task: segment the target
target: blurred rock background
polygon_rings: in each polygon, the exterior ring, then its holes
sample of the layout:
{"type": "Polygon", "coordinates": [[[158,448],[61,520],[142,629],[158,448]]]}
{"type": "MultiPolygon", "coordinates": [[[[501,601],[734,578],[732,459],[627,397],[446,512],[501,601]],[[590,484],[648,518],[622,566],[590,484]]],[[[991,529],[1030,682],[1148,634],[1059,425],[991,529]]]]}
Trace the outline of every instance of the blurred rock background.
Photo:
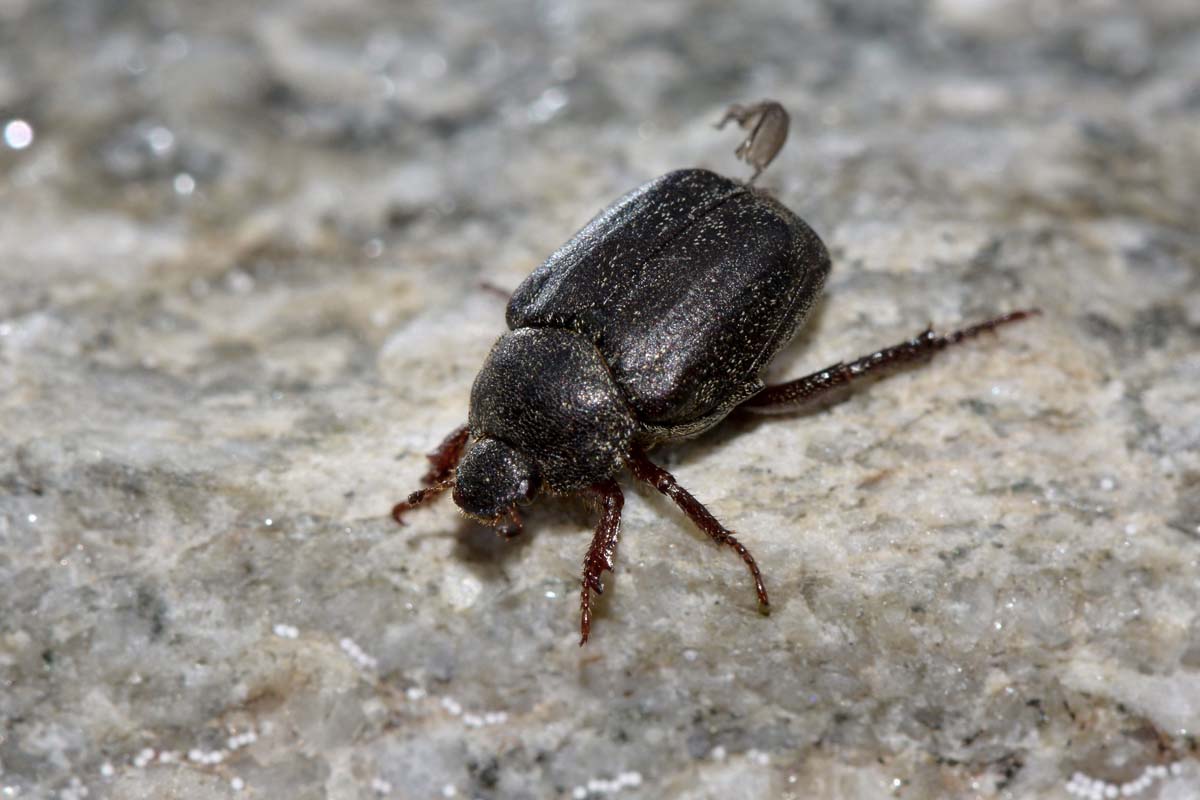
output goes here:
{"type": "Polygon", "coordinates": [[[773,798],[1197,796],[1200,713],[1200,7],[1192,0],[599,3],[155,2],[0,0],[0,798],[773,798]],[[505,544],[440,503],[398,530],[386,512],[417,483],[427,450],[464,418],[471,378],[503,324],[503,303],[479,283],[511,287],[613,197],[670,168],[697,165],[740,176],[735,134],[711,129],[727,103],[777,98],[793,112],[792,140],[761,182],[812,223],[836,261],[824,303],[772,373],[787,378],[910,336],[930,321],[943,327],[1034,304],[1046,313],[821,411],[766,421],[743,418],[658,456],[755,551],[777,607],[761,619],[741,563],[708,542],[659,496],[630,488],[619,564],[587,648],[576,648],[578,574],[595,513],[573,500],[544,501],[529,516],[525,539],[505,544]]]}

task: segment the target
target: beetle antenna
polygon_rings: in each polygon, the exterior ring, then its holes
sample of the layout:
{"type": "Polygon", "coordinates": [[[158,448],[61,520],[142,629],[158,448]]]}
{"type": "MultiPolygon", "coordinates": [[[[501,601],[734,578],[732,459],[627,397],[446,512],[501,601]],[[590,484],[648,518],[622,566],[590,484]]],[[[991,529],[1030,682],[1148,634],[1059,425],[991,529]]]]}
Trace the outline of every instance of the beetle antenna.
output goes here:
{"type": "Polygon", "coordinates": [[[451,488],[454,484],[454,478],[450,477],[425,488],[413,492],[403,501],[394,506],[391,513],[394,520],[400,525],[404,525],[402,517],[404,513],[421,505],[451,488]]]}

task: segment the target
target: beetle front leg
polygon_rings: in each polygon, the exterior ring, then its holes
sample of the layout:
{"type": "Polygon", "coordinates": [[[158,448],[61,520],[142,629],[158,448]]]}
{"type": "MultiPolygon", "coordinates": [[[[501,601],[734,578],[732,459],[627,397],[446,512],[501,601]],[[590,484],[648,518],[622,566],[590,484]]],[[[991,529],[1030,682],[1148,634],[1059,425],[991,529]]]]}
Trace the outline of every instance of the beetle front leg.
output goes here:
{"type": "Polygon", "coordinates": [[[411,493],[405,500],[395,504],[390,514],[398,525],[404,526],[403,515],[407,512],[421,505],[442,493],[453,486],[453,480],[446,480],[418,490],[411,493]]]}
{"type": "Polygon", "coordinates": [[[757,413],[785,413],[813,402],[844,386],[868,377],[875,377],[893,368],[927,360],[937,352],[1005,324],[1022,320],[1041,313],[1037,309],[1015,311],[978,324],[943,335],[936,334],[929,328],[906,342],[880,350],[849,363],[839,362],[815,373],[781,384],[769,385],[738,407],[757,413]]]}
{"type": "Polygon", "coordinates": [[[455,429],[440,443],[438,447],[426,456],[431,465],[421,480],[427,485],[433,485],[449,479],[462,457],[470,434],[468,426],[464,424],[455,429]]]}
{"type": "MultiPolygon", "coordinates": [[[[403,525],[403,514],[440,494],[453,486],[453,473],[464,453],[469,436],[469,429],[467,425],[462,425],[454,430],[442,441],[438,447],[426,455],[431,465],[421,480],[425,487],[412,493],[403,501],[394,505],[391,515],[398,524],[403,525]]],[[[521,531],[519,519],[517,519],[517,532],[521,531]]]]}
{"type": "Polygon", "coordinates": [[[740,543],[733,533],[726,528],[692,495],[678,484],[673,475],[651,461],[640,447],[635,447],[626,459],[635,477],[649,484],[672,500],[698,527],[717,543],[729,546],[743,559],[752,576],[761,610],[768,611],[770,604],[762,576],[755,560],[746,547],[740,543]]]}
{"type": "Polygon", "coordinates": [[[602,593],[604,588],[601,579],[602,572],[614,570],[623,501],[623,495],[616,481],[610,479],[594,486],[591,491],[601,503],[602,513],[583,563],[581,598],[581,646],[588,641],[591,623],[591,592],[602,593]]]}

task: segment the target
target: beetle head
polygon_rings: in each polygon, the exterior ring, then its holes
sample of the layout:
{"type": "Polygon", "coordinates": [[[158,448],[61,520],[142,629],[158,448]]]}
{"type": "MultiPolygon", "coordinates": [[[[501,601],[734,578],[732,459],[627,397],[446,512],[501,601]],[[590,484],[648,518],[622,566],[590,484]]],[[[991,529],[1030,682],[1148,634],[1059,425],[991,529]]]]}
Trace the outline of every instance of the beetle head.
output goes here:
{"type": "Polygon", "coordinates": [[[517,503],[531,500],[540,488],[541,480],[536,467],[524,454],[497,439],[483,438],[473,444],[457,467],[453,496],[455,503],[467,514],[490,523],[517,503]]]}

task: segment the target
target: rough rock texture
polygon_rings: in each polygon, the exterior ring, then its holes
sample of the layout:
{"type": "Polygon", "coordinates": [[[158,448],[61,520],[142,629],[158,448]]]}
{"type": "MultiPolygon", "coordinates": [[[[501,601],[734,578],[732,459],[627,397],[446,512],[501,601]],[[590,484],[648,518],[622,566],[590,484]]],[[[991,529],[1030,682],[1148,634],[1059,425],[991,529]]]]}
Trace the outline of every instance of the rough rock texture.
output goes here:
{"type": "Polygon", "coordinates": [[[1194,1],[1102,2],[967,0],[589,4],[55,2],[0,0],[0,798],[550,798],[1061,797],[1135,791],[1146,797],[1189,798],[1200,792],[1200,9],[1194,1]],[[776,605],[763,619],[737,556],[712,546],[653,491],[629,489],[619,562],[586,649],[576,647],[578,574],[595,512],[566,499],[538,505],[522,541],[505,544],[440,503],[398,529],[386,514],[424,470],[422,454],[465,417],[470,381],[502,324],[504,304],[479,282],[510,288],[602,205],[650,176],[691,164],[745,176],[731,155],[738,136],[710,127],[727,102],[778,98],[793,112],[792,141],[762,180],[825,236],[836,262],[824,303],[773,369],[787,377],[908,337],[930,321],[945,326],[1032,304],[1046,314],[875,385],[826,410],[777,420],[742,419],[658,456],[755,551],[776,605]]]}

